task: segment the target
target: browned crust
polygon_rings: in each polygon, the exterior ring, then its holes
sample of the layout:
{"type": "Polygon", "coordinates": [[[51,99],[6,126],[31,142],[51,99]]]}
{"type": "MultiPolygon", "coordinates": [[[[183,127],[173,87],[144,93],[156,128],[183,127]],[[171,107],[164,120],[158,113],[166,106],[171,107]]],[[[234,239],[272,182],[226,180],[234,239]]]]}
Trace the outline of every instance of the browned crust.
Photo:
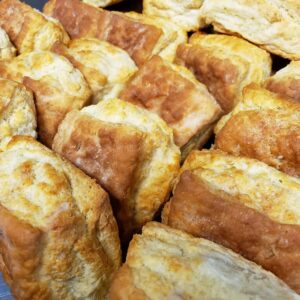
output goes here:
{"type": "Polygon", "coordinates": [[[239,76],[237,67],[228,59],[222,59],[212,56],[206,51],[196,45],[186,44],[181,44],[177,49],[175,62],[186,67],[192,71],[198,80],[206,85],[208,89],[215,97],[225,112],[231,112],[237,101],[237,90],[236,86],[238,82],[238,76],[239,76]]]}
{"type": "Polygon", "coordinates": [[[157,27],[138,22],[120,13],[114,13],[88,5],[78,0],[51,0],[45,5],[44,12],[58,19],[72,38],[88,37],[92,37],[107,41],[121,48],[129,53],[129,54],[138,65],[142,65],[145,61],[151,57],[154,48],[163,32],[157,27]]]}
{"type": "Polygon", "coordinates": [[[181,176],[173,197],[164,214],[169,214],[164,217],[164,221],[170,226],[185,231],[198,237],[202,237],[211,240],[231,249],[247,258],[261,265],[266,269],[271,271],[284,281],[292,288],[296,291],[300,292],[300,227],[297,225],[292,225],[278,224],[266,216],[231,199],[227,199],[208,190],[204,183],[194,174],[189,171],[185,171],[181,176]]]}

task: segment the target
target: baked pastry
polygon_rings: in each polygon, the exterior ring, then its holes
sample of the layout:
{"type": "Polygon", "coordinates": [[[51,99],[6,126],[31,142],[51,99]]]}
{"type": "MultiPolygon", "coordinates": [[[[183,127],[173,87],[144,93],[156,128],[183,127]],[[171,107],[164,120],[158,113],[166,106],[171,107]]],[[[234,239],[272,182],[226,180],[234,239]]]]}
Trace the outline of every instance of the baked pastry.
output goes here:
{"type": "Polygon", "coordinates": [[[54,53],[47,51],[36,51],[29,53],[25,53],[9,61],[0,61],[0,76],[23,83],[27,87],[31,89],[34,93],[37,112],[38,132],[40,140],[48,146],[51,146],[53,138],[57,130],[59,124],[67,113],[73,109],[79,109],[89,102],[91,96],[91,92],[87,84],[79,70],[75,69],[67,59],[54,53]]]}
{"type": "Polygon", "coordinates": [[[6,32],[0,26],[0,60],[6,59],[10,59],[15,56],[16,56],[16,50],[15,48],[10,41],[10,40],[6,32]]]}
{"type": "Polygon", "coordinates": [[[201,8],[201,14],[206,24],[212,24],[215,30],[220,32],[232,34],[237,34],[248,40],[273,53],[286,58],[296,60],[300,59],[300,7],[298,1],[290,0],[282,0],[276,1],[263,0],[257,1],[239,0],[235,1],[229,0],[210,0],[204,2],[201,8]]]}
{"type": "Polygon", "coordinates": [[[0,180],[2,196],[0,202],[0,269],[13,294],[16,299],[105,299],[113,273],[117,270],[120,264],[120,246],[117,227],[109,201],[108,195],[91,179],[75,167],[30,137],[14,137],[5,150],[0,153],[0,180]]]}
{"type": "Polygon", "coordinates": [[[110,99],[117,97],[127,81],[138,69],[128,54],[123,50],[107,42],[92,38],[79,38],[71,41],[67,47],[63,43],[58,42],[53,46],[52,51],[64,56],[77,68],[81,71],[90,87],[93,95],[93,103],[96,103],[101,100],[110,99]]]}
{"type": "Polygon", "coordinates": [[[81,0],[85,3],[98,7],[105,7],[111,5],[116,4],[122,1],[123,0],[81,0]]]}
{"type": "Polygon", "coordinates": [[[134,12],[127,12],[126,15],[143,23],[144,24],[152,25],[157,27],[161,29],[162,34],[155,47],[153,51],[154,54],[157,54],[167,61],[173,62],[176,54],[177,47],[182,43],[187,43],[187,32],[166,17],[148,16],[134,12]]]}
{"type": "Polygon", "coordinates": [[[300,61],[292,61],[284,68],[280,70],[266,81],[264,86],[269,90],[276,93],[282,97],[291,99],[300,102],[300,61]]]}
{"type": "Polygon", "coordinates": [[[142,235],[135,235],[130,244],[126,261],[114,278],[109,295],[109,300],[123,300],[132,299],[147,300],[184,299],[197,300],[201,299],[210,300],[223,300],[234,299],[247,300],[251,299],[278,300],[299,299],[300,297],[275,276],[251,262],[246,260],[228,249],[204,239],[195,238],[190,235],[155,222],[151,222],[144,226],[142,235]]]}
{"type": "Polygon", "coordinates": [[[271,271],[299,293],[300,289],[300,263],[299,259],[300,251],[300,180],[294,177],[289,176],[261,162],[249,158],[232,156],[220,151],[209,151],[193,151],[186,160],[181,170],[181,175],[172,199],[165,207],[163,214],[163,222],[172,227],[185,231],[198,237],[206,238],[229,248],[247,258],[261,265],[267,270],[271,271]]]}
{"type": "Polygon", "coordinates": [[[162,30],[154,26],[142,23],[119,12],[113,12],[94,7],[84,3],[79,0],[51,0],[43,7],[46,14],[58,19],[72,38],[90,37],[105,40],[119,47],[128,52],[137,65],[141,65],[152,56],[154,50],[162,35],[162,30]]]}
{"type": "Polygon", "coordinates": [[[204,26],[204,21],[201,17],[201,13],[200,9],[203,3],[203,0],[184,0],[186,1],[178,0],[143,0],[143,12],[144,14],[152,17],[153,16],[165,17],[170,19],[176,23],[183,29],[186,31],[195,31],[204,26]]]}
{"type": "Polygon", "coordinates": [[[193,71],[198,80],[202,82],[207,86],[209,91],[213,94],[225,112],[231,111],[238,102],[244,87],[252,82],[260,83],[269,77],[271,73],[272,61],[270,55],[265,51],[240,38],[231,36],[215,34],[204,34],[199,32],[192,35],[188,44],[180,45],[177,50],[177,56],[175,62],[184,66],[193,71]]]}
{"type": "Polygon", "coordinates": [[[86,107],[80,111],[73,111],[69,113],[61,124],[53,142],[53,149],[60,154],[68,159],[89,175],[97,180],[110,194],[114,202],[115,214],[118,221],[122,239],[125,243],[131,236],[133,232],[140,229],[143,224],[152,219],[157,211],[167,199],[174,179],[179,169],[180,152],[173,142],[172,130],[156,115],[129,103],[117,99],[101,101],[96,105],[86,107]]]}
{"type": "Polygon", "coordinates": [[[182,152],[187,152],[193,148],[197,148],[205,143],[207,139],[206,133],[212,129],[212,125],[221,115],[221,110],[219,105],[204,85],[197,81],[193,75],[188,70],[183,67],[168,63],[158,56],[155,56],[147,62],[146,62],[126,85],[124,89],[120,94],[120,98],[147,109],[156,113],[173,129],[175,143],[182,148],[182,152]]]}
{"type": "Polygon", "coordinates": [[[58,21],[45,16],[38,11],[26,4],[17,0],[0,0],[0,26],[6,31],[14,45],[15,45],[19,53],[30,52],[36,50],[49,50],[56,41],[60,41],[66,44],[70,39],[62,26],[58,21]]]}
{"type": "Polygon", "coordinates": [[[13,81],[0,78],[0,150],[4,148],[11,138],[12,136],[19,135],[27,135],[36,138],[36,114],[34,102],[32,93],[28,90],[22,85],[18,83],[13,81]]]}
{"type": "Polygon", "coordinates": [[[300,176],[300,103],[291,102],[255,85],[252,85],[244,89],[242,100],[231,113],[225,116],[220,120],[215,129],[216,133],[215,146],[222,150],[235,155],[242,155],[258,159],[282,171],[294,176],[300,176]]]}

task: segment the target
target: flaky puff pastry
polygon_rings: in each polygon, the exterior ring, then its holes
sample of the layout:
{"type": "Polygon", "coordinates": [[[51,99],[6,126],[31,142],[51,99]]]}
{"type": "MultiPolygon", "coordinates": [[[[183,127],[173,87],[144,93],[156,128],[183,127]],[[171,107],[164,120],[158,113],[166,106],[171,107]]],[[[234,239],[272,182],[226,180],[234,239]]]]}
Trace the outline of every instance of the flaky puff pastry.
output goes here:
{"type": "Polygon", "coordinates": [[[177,50],[177,56],[175,62],[185,66],[190,69],[194,73],[198,80],[204,83],[215,97],[225,112],[231,111],[238,102],[244,87],[252,82],[262,83],[271,73],[272,61],[270,55],[266,51],[259,48],[240,38],[231,36],[215,34],[204,34],[199,32],[192,35],[188,44],[180,45],[177,50]]]}
{"type": "Polygon", "coordinates": [[[290,176],[254,159],[233,156],[219,150],[209,151],[193,151],[186,160],[180,172],[181,176],[171,199],[166,205],[163,212],[163,222],[170,226],[187,232],[199,237],[203,237],[223,245],[259,264],[264,268],[272,272],[284,281],[293,289],[299,293],[300,287],[300,180],[290,176]]]}
{"type": "Polygon", "coordinates": [[[115,99],[102,101],[95,105],[86,107],[80,111],[74,111],[69,113],[61,124],[53,142],[53,149],[71,161],[77,166],[98,181],[113,197],[116,216],[120,226],[122,240],[127,242],[133,232],[140,229],[142,225],[153,218],[155,214],[168,197],[174,179],[179,169],[180,152],[173,142],[173,135],[171,129],[155,114],[124,101],[115,99]]]}
{"type": "Polygon", "coordinates": [[[183,67],[168,63],[158,56],[155,56],[144,64],[128,83],[120,94],[120,98],[127,101],[156,113],[174,130],[174,139],[176,144],[183,149],[184,153],[193,148],[197,148],[206,141],[207,137],[203,140],[205,133],[211,129],[212,125],[221,115],[222,110],[212,95],[208,92],[206,87],[196,80],[192,73],[183,67]]]}
{"type": "Polygon", "coordinates": [[[0,78],[0,149],[6,148],[5,147],[13,135],[22,135],[31,136],[35,138],[37,137],[36,130],[37,123],[36,120],[36,112],[32,92],[26,89],[23,85],[13,81],[0,78]]]}
{"type": "Polygon", "coordinates": [[[15,298],[21,300],[30,299],[34,300],[47,299],[105,299],[113,273],[117,270],[120,264],[120,246],[117,225],[113,215],[108,196],[95,182],[78,169],[30,137],[14,137],[5,150],[0,153],[0,179],[1,189],[0,210],[0,269],[15,298]]]}
{"type": "Polygon", "coordinates": [[[33,91],[35,98],[35,102],[37,111],[38,131],[40,140],[48,146],[51,146],[55,134],[59,124],[67,113],[73,109],[80,109],[90,101],[91,96],[91,92],[83,76],[66,58],[49,51],[37,51],[29,53],[25,53],[16,57],[9,61],[0,61],[0,76],[20,82],[33,91]]]}
{"type": "Polygon", "coordinates": [[[16,49],[12,44],[6,32],[0,26],[0,60],[6,59],[10,59],[16,56],[16,49]]]}
{"type": "Polygon", "coordinates": [[[155,26],[162,30],[162,34],[160,38],[153,51],[153,54],[157,54],[165,60],[171,61],[172,63],[175,57],[177,48],[179,44],[187,42],[187,32],[183,30],[180,26],[177,25],[169,19],[165,17],[149,16],[133,12],[128,12],[126,15],[143,23],[155,26]]]}
{"type": "Polygon", "coordinates": [[[110,291],[109,300],[125,300],[129,299],[150,300],[163,300],[167,299],[196,300],[202,299],[209,300],[243,300],[256,299],[265,300],[300,299],[298,295],[271,273],[263,269],[226,248],[204,239],[197,238],[159,223],[151,222],[144,226],[141,235],[135,235],[129,246],[126,261],[114,278],[110,291]]]}
{"type": "Polygon", "coordinates": [[[242,155],[258,159],[282,171],[294,176],[300,176],[300,103],[290,101],[280,97],[273,93],[255,85],[250,85],[244,89],[242,100],[231,113],[225,116],[220,120],[215,129],[216,134],[215,145],[218,148],[235,155],[242,155]]]}
{"type": "Polygon", "coordinates": [[[117,97],[130,77],[138,70],[135,64],[128,54],[123,50],[107,42],[92,38],[79,38],[71,41],[67,47],[63,43],[58,42],[52,47],[52,51],[64,56],[77,68],[81,71],[90,87],[92,91],[93,103],[97,103],[101,100],[110,99],[117,97]]]}
{"type": "Polygon", "coordinates": [[[300,61],[292,61],[284,68],[280,70],[266,81],[264,85],[267,89],[285,98],[288,98],[300,102],[300,61]]]}
{"type": "Polygon", "coordinates": [[[298,1],[294,0],[279,0],[275,1],[265,0],[256,1],[242,0],[233,1],[231,0],[210,0],[204,2],[201,10],[201,14],[206,24],[212,24],[215,30],[220,32],[232,34],[237,34],[271,52],[289,59],[300,60],[300,6],[298,1]]]}
{"type": "Polygon", "coordinates": [[[116,4],[124,0],[81,0],[85,3],[98,7],[105,7],[111,5],[116,4]]]}
{"type": "Polygon", "coordinates": [[[164,17],[168,18],[179,25],[183,30],[188,31],[195,31],[204,26],[204,21],[201,17],[201,13],[200,9],[203,3],[203,0],[149,0],[143,0],[143,14],[150,16],[155,16],[164,17]]]}
{"type": "Polygon", "coordinates": [[[57,20],[47,17],[24,3],[17,0],[0,0],[0,26],[6,31],[14,45],[15,45],[19,53],[30,52],[36,50],[49,50],[56,41],[60,41],[66,44],[69,40],[68,34],[65,31],[62,26],[57,20]]]}
{"type": "Polygon", "coordinates": [[[146,61],[153,55],[153,52],[163,33],[161,29],[155,26],[146,24],[135,19],[127,16],[123,13],[104,10],[84,3],[79,0],[51,0],[44,6],[44,12],[48,15],[58,19],[72,38],[91,37],[106,41],[127,51],[138,66],[142,65],[146,61]]]}

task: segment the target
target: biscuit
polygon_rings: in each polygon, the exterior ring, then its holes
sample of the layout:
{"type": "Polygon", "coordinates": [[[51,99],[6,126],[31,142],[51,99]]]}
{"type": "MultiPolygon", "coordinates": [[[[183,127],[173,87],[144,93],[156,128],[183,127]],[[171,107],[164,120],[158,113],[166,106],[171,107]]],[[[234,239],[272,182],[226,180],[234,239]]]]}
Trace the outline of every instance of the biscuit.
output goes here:
{"type": "Polygon", "coordinates": [[[9,59],[14,58],[12,57],[16,56],[16,49],[12,44],[6,32],[0,26],[0,60],[9,59]]]}

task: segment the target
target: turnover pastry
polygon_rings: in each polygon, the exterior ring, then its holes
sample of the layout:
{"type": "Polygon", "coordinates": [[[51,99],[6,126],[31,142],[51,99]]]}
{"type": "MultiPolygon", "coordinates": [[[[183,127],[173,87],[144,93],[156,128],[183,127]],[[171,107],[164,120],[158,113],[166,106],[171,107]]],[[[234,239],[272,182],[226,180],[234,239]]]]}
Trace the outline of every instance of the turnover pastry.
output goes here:
{"type": "Polygon", "coordinates": [[[36,114],[34,102],[32,92],[26,89],[23,85],[13,81],[0,78],[0,149],[4,149],[7,143],[8,143],[12,136],[19,135],[25,135],[29,136],[36,137],[36,114]]]}
{"type": "Polygon", "coordinates": [[[48,51],[34,51],[36,52],[25,53],[16,57],[9,61],[0,61],[0,76],[23,83],[34,92],[36,108],[37,110],[38,132],[41,141],[48,146],[51,146],[53,138],[57,130],[57,127],[64,117],[66,113],[73,109],[79,109],[89,102],[91,96],[91,92],[82,74],[64,57],[48,51]]]}
{"type": "Polygon", "coordinates": [[[35,50],[49,50],[56,41],[60,41],[66,44],[69,40],[68,34],[65,31],[60,23],[56,20],[45,16],[38,11],[32,8],[24,3],[17,0],[0,0],[0,26],[6,31],[14,45],[15,45],[19,53],[29,52],[35,50]]]}
{"type": "Polygon", "coordinates": [[[261,83],[270,76],[272,63],[270,55],[265,51],[240,38],[231,36],[215,34],[203,34],[199,32],[192,35],[188,44],[180,45],[177,50],[177,57],[175,62],[185,66],[194,72],[195,76],[208,87],[209,91],[213,94],[225,112],[231,111],[238,102],[240,98],[243,88],[251,82],[261,83]]]}
{"type": "Polygon", "coordinates": [[[186,31],[195,31],[204,26],[204,21],[201,17],[201,13],[200,9],[203,3],[203,0],[149,0],[143,0],[143,14],[150,16],[156,16],[165,17],[170,19],[176,23],[183,29],[186,31]]]}
{"type": "Polygon", "coordinates": [[[135,235],[129,246],[126,261],[114,278],[110,291],[109,300],[125,300],[129,299],[150,300],[164,300],[168,299],[197,300],[201,299],[210,300],[232,300],[236,299],[243,300],[255,299],[264,300],[300,299],[298,295],[271,273],[248,261],[226,248],[204,239],[195,238],[190,235],[155,222],[144,225],[142,235],[135,235]]]}
{"type": "Polygon", "coordinates": [[[280,70],[266,81],[264,86],[269,90],[276,93],[282,97],[291,99],[300,102],[300,61],[292,61],[284,68],[280,70]]]}
{"type": "Polygon", "coordinates": [[[163,222],[170,226],[187,232],[199,237],[203,237],[223,245],[259,264],[276,275],[288,284],[295,291],[300,292],[300,263],[299,259],[300,251],[300,180],[285,174],[261,162],[249,158],[232,156],[220,151],[207,151],[193,151],[186,160],[181,170],[181,175],[172,199],[165,207],[163,214],[163,222]]]}
{"type": "Polygon", "coordinates": [[[94,38],[79,38],[71,41],[67,47],[63,43],[58,42],[53,46],[52,51],[64,56],[69,59],[75,67],[81,71],[90,87],[93,95],[93,103],[96,103],[100,100],[111,99],[117,97],[130,77],[137,71],[137,67],[130,57],[127,52],[105,41],[101,41],[94,38]]]}
{"type": "Polygon", "coordinates": [[[0,26],[0,60],[6,59],[10,59],[16,56],[16,49],[12,44],[6,32],[0,26]]]}
{"type": "Polygon", "coordinates": [[[176,176],[179,168],[180,153],[178,148],[174,145],[172,131],[159,117],[154,114],[127,102],[115,99],[102,101],[95,105],[86,107],[80,111],[75,110],[69,113],[61,124],[53,142],[53,149],[57,152],[71,161],[77,166],[99,182],[112,196],[116,215],[119,222],[122,240],[126,242],[133,232],[140,229],[142,225],[153,218],[155,214],[168,197],[174,177],[176,176]]]}
{"type": "Polygon", "coordinates": [[[97,38],[101,40],[105,40],[119,47],[128,52],[138,66],[141,65],[153,55],[158,53],[153,53],[163,33],[161,29],[157,27],[143,23],[120,12],[113,12],[94,7],[84,3],[79,0],[51,0],[44,6],[44,12],[49,15],[58,19],[72,38],[89,37],[97,38]]]}
{"type": "Polygon", "coordinates": [[[201,10],[201,14],[206,24],[212,24],[215,30],[224,33],[237,34],[271,52],[289,59],[300,60],[300,9],[299,2],[294,0],[280,0],[276,1],[264,0],[257,1],[239,0],[210,0],[204,2],[201,10]]]}
{"type": "Polygon", "coordinates": [[[215,146],[229,153],[236,155],[242,155],[258,159],[291,175],[300,177],[300,103],[289,101],[276,95],[269,91],[255,85],[251,85],[244,90],[242,99],[233,111],[221,119],[215,128],[216,134],[215,146]]]}
{"type": "Polygon", "coordinates": [[[47,299],[105,299],[113,273],[117,270],[120,264],[120,245],[118,235],[117,225],[113,216],[108,196],[95,182],[71,164],[61,158],[33,139],[28,137],[14,137],[4,151],[0,153],[0,181],[1,187],[0,214],[0,269],[13,294],[16,299],[30,299],[34,300],[47,299]]]}
{"type": "Polygon", "coordinates": [[[158,56],[155,56],[147,62],[146,62],[126,85],[124,90],[120,93],[120,98],[156,113],[174,130],[174,139],[176,144],[182,148],[183,153],[187,153],[190,149],[199,147],[204,144],[209,136],[213,123],[221,116],[221,108],[205,86],[196,80],[192,73],[183,67],[168,63],[158,56]]]}

